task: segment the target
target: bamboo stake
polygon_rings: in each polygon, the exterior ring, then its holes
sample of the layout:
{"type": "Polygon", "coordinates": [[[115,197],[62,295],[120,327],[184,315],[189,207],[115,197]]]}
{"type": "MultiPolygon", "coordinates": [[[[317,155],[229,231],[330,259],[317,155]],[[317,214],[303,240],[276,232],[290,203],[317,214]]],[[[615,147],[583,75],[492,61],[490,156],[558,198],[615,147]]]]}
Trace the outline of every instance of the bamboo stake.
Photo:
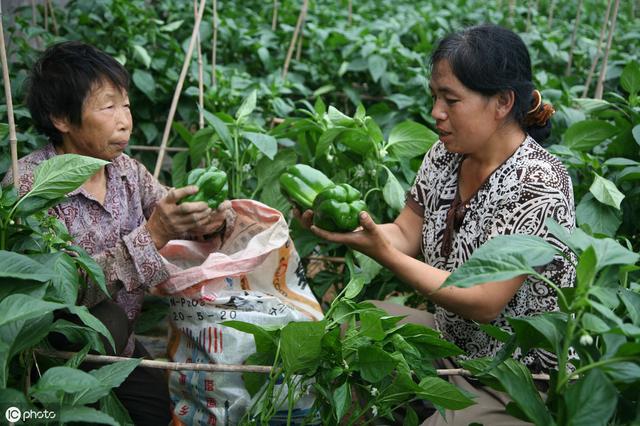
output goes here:
{"type": "Polygon", "coordinates": [[[31,0],[32,12],[32,27],[34,27],[35,29],[36,23],[36,10],[37,12],[36,5],[36,0],[31,0]]]}
{"type": "Polygon", "coordinates": [[[9,141],[12,166],[12,176],[14,184],[17,187],[19,180],[19,175],[16,131],[14,117],[14,113],[12,100],[11,85],[6,52],[4,34],[3,23],[2,2],[0,1],[0,60],[2,64],[2,70],[4,85],[4,90],[6,99],[9,133],[9,141]]]}
{"type": "Polygon", "coordinates": [[[154,172],[154,177],[158,178],[159,176],[165,153],[173,119],[177,108],[177,105],[192,56],[198,31],[204,12],[206,0],[200,0],[200,5],[197,18],[192,33],[188,49],[174,94],[170,108],[169,115],[166,123],[154,172]]]}
{"type": "Polygon", "coordinates": [[[308,5],[308,0],[303,0],[302,6],[297,22],[288,50],[283,69],[282,76],[283,81],[285,82],[288,71],[289,66],[293,53],[297,38],[305,18],[308,5]]]}
{"type": "MultiPolygon", "coordinates": [[[[267,374],[271,372],[272,366],[256,365],[209,364],[201,363],[186,363],[143,359],[138,366],[143,367],[176,371],[200,371],[223,372],[231,372],[242,373],[246,372],[255,373],[263,373],[267,374]]],[[[87,354],[83,361],[105,364],[126,361],[132,359],[125,357],[87,354]]],[[[474,376],[470,371],[460,368],[452,369],[436,369],[437,376],[474,376]]],[[[73,352],[53,351],[40,351],[39,353],[43,355],[64,359],[69,359],[77,354],[73,352]]],[[[533,380],[550,380],[549,374],[539,373],[537,374],[532,374],[533,380]]]]}
{"type": "Polygon", "coordinates": [[[620,0],[615,0],[613,12],[612,11],[611,25],[609,29],[609,32],[607,44],[603,58],[602,66],[600,72],[595,92],[594,99],[602,99],[604,87],[604,80],[605,80],[609,54],[612,41],[615,30],[616,23],[620,0]]]}
{"type": "Polygon", "coordinates": [[[509,5],[509,20],[513,23],[514,16],[515,14],[516,0],[510,0],[509,5]]]}
{"type": "Polygon", "coordinates": [[[556,0],[551,0],[550,7],[549,6],[548,23],[549,29],[551,29],[553,24],[554,14],[555,4],[556,0]]]}
{"type": "Polygon", "coordinates": [[[348,0],[348,25],[349,27],[352,23],[352,0],[348,0]]]}
{"type": "Polygon", "coordinates": [[[531,25],[532,13],[532,9],[531,0],[528,0],[527,3],[527,10],[526,25],[525,29],[527,33],[530,29],[531,25]]]}
{"type": "Polygon", "coordinates": [[[48,24],[48,2],[45,0],[43,4],[44,10],[44,27],[45,31],[49,31],[48,24]]]}
{"type": "Polygon", "coordinates": [[[588,91],[597,65],[599,61],[600,57],[602,53],[602,44],[607,27],[609,23],[609,17],[611,10],[612,0],[608,0],[605,16],[603,22],[600,33],[597,45],[597,51],[595,57],[594,57],[589,71],[587,77],[583,90],[582,97],[587,97],[588,91]]]}
{"type": "Polygon", "coordinates": [[[212,67],[212,86],[216,87],[217,81],[216,75],[216,71],[217,39],[218,26],[217,5],[217,0],[213,0],[212,7],[213,11],[212,15],[213,25],[213,30],[212,53],[212,61],[211,59],[212,67]]]}
{"type": "Polygon", "coordinates": [[[301,57],[301,52],[304,34],[304,21],[300,30],[300,34],[298,40],[296,54],[296,60],[299,61],[301,57]]]}
{"type": "MultiPolygon", "coordinates": [[[[198,30],[196,38],[197,50],[198,78],[198,87],[199,123],[199,129],[204,128],[204,85],[203,81],[204,77],[202,52],[200,38],[200,29],[198,26],[198,30]]],[[[193,0],[194,10],[194,26],[197,21],[197,0],[193,0]]]]}
{"type": "Polygon", "coordinates": [[[48,10],[50,11],[51,15],[52,22],[54,30],[54,33],[57,37],[59,34],[58,27],[54,9],[53,5],[51,0],[45,0],[48,6],[48,10]]]}
{"type": "Polygon", "coordinates": [[[575,46],[577,35],[578,28],[580,23],[583,1],[584,0],[579,0],[577,7],[577,11],[571,38],[568,61],[565,71],[565,76],[569,76],[571,72],[572,63],[573,59],[573,54],[575,46]]]}
{"type": "Polygon", "coordinates": [[[274,0],[273,12],[272,19],[272,31],[275,31],[277,26],[278,14],[278,10],[279,4],[278,0],[274,0]]]}

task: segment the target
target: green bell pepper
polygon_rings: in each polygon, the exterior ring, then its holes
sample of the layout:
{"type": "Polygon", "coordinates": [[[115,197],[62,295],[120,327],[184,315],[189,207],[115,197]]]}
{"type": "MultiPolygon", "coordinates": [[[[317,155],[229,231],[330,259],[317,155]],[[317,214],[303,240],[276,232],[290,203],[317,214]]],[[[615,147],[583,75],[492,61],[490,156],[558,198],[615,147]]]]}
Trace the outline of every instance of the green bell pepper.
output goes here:
{"type": "Polygon", "coordinates": [[[338,184],[319,193],[314,200],[313,207],[314,214],[313,219],[313,223],[320,228],[330,231],[346,232],[351,231],[359,226],[359,213],[366,209],[366,204],[361,198],[361,194],[359,191],[348,184],[338,184]]]}
{"type": "Polygon", "coordinates": [[[305,210],[310,209],[317,194],[327,188],[334,186],[333,182],[325,175],[322,172],[304,164],[298,164],[287,167],[285,172],[280,175],[279,181],[282,189],[288,197],[305,210]]]}
{"type": "Polygon", "coordinates": [[[187,177],[187,185],[196,185],[200,189],[197,193],[186,197],[181,200],[184,202],[195,202],[202,201],[207,203],[210,208],[215,209],[228,197],[228,189],[227,176],[225,172],[220,170],[214,166],[212,166],[206,169],[202,168],[197,168],[191,171],[187,177]]]}

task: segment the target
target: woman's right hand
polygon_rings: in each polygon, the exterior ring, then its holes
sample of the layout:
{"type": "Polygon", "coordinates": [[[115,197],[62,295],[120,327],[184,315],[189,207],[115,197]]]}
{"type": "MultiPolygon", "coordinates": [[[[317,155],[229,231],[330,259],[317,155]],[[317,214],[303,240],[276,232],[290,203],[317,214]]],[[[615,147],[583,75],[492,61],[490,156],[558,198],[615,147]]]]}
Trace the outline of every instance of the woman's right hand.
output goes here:
{"type": "Polygon", "coordinates": [[[166,196],[159,201],[156,205],[153,212],[147,222],[146,226],[152,238],[157,249],[163,248],[169,240],[174,239],[181,238],[195,230],[201,229],[207,225],[211,219],[212,209],[204,202],[188,202],[177,204],[180,199],[198,192],[198,187],[193,185],[180,188],[174,188],[170,189],[166,196]]]}

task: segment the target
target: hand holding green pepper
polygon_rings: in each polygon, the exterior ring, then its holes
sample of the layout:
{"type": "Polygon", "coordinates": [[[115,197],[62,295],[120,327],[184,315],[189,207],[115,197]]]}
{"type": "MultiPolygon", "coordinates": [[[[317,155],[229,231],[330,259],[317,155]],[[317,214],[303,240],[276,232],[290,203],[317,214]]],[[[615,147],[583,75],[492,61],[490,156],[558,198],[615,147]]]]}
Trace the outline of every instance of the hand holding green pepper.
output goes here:
{"type": "Polygon", "coordinates": [[[199,189],[197,193],[183,198],[181,202],[196,202],[201,201],[206,202],[211,209],[215,209],[228,197],[228,189],[227,176],[225,172],[220,170],[214,166],[212,166],[206,169],[202,168],[193,169],[188,175],[187,180],[187,185],[196,185],[199,189]]]}
{"type": "Polygon", "coordinates": [[[366,210],[366,204],[361,198],[361,194],[359,191],[348,184],[339,184],[324,190],[317,195],[313,203],[313,224],[320,228],[330,231],[344,232],[348,232],[353,230],[359,226],[359,212],[366,210]]]}

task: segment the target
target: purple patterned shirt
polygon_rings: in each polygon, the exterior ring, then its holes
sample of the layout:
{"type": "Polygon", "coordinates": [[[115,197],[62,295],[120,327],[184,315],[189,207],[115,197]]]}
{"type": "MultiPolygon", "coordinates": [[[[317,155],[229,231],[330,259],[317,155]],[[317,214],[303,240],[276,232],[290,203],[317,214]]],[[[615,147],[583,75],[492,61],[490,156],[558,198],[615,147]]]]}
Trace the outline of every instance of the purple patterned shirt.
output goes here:
{"type": "MultiPolygon", "coordinates": [[[[129,318],[131,330],[140,312],[145,289],[152,287],[168,278],[169,274],[161,257],[145,225],[157,202],[167,193],[167,188],[163,186],[136,160],[123,153],[106,166],[107,187],[105,200],[103,205],[82,187],[68,194],[65,200],[51,209],[50,213],[62,220],[77,244],[86,250],[103,269],[110,295],[124,310],[129,318]]],[[[33,184],[33,171],[40,163],[58,154],[51,143],[19,160],[20,179],[18,185],[20,196],[29,191],[33,184]]],[[[86,287],[82,285],[77,304],[92,307],[108,297],[96,286],[90,283],[86,287]]],[[[130,356],[133,350],[133,334],[122,355],[130,356]]],[[[3,180],[3,186],[13,182],[10,171],[3,180]]]]}

